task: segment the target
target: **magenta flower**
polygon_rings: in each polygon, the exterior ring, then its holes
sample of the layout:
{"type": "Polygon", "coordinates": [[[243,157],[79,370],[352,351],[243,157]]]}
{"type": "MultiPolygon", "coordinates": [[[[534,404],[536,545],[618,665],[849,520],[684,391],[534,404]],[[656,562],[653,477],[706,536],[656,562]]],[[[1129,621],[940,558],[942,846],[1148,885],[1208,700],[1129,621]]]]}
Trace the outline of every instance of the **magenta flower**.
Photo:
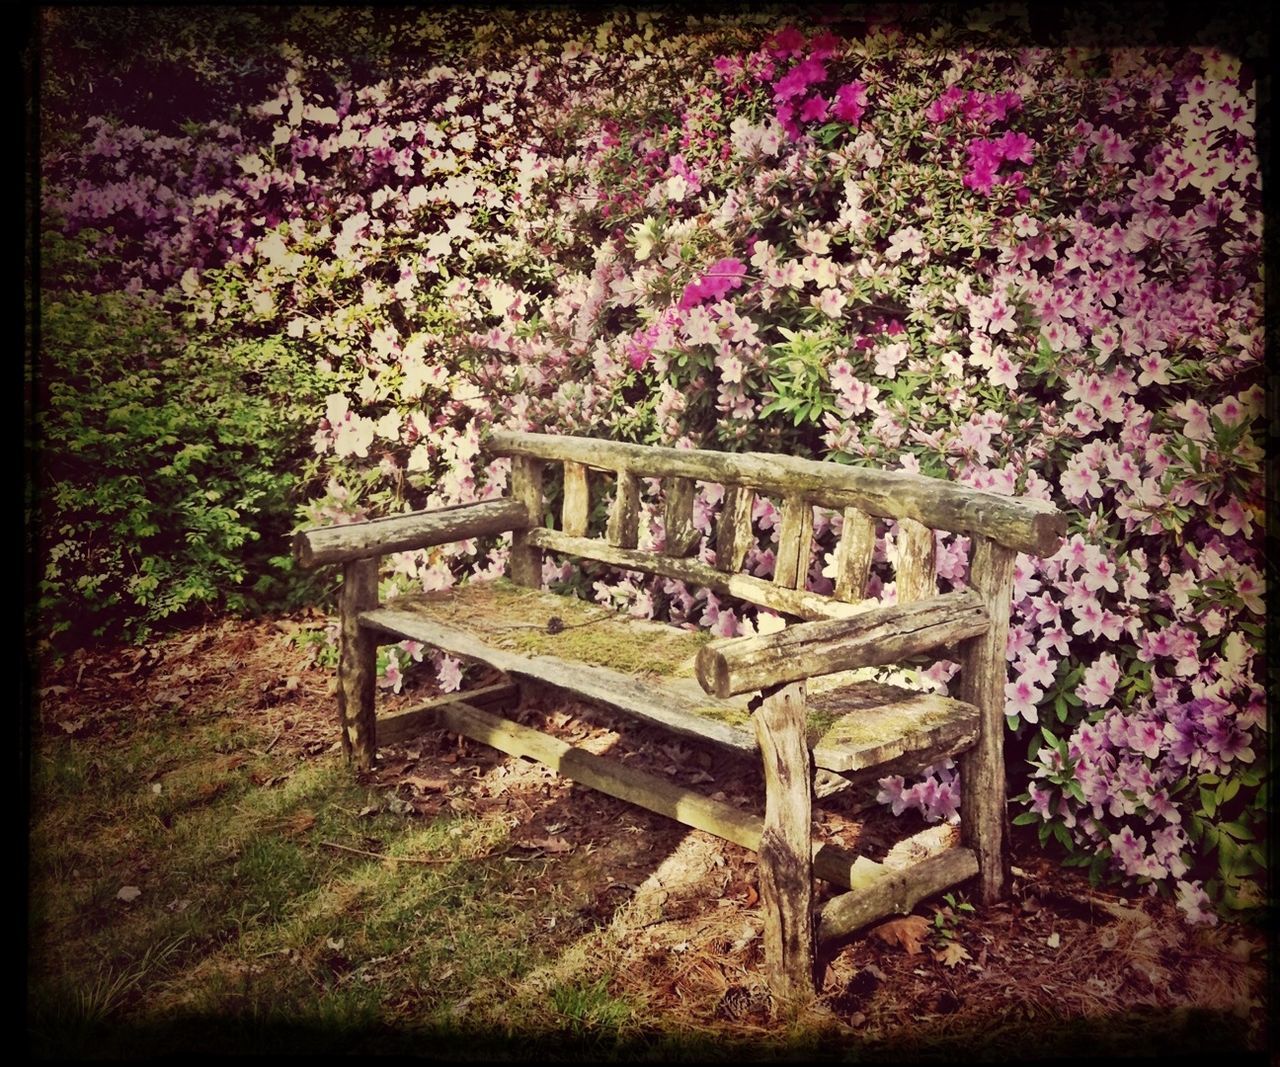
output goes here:
{"type": "Polygon", "coordinates": [[[719,300],[732,290],[741,287],[746,273],[746,265],[736,258],[726,258],[717,261],[707,268],[697,280],[687,285],[678,304],[679,309],[688,310],[710,299],[719,300]]]}
{"type": "Polygon", "coordinates": [[[840,87],[837,91],[833,114],[836,119],[856,126],[864,113],[867,100],[867,90],[865,84],[860,81],[854,81],[840,87]]]}
{"type": "Polygon", "coordinates": [[[1035,141],[1024,134],[1014,131],[1008,131],[997,142],[1001,154],[1004,160],[1021,162],[1025,164],[1032,164],[1034,157],[1035,141]]]}
{"type": "Polygon", "coordinates": [[[810,85],[825,80],[827,73],[825,65],[819,60],[811,57],[798,63],[774,84],[774,99],[778,102],[789,102],[804,94],[810,85]]]}
{"type": "Polygon", "coordinates": [[[817,122],[826,118],[829,106],[827,101],[819,94],[814,94],[806,99],[800,109],[799,118],[801,122],[817,122]]]}
{"type": "Polygon", "coordinates": [[[804,34],[794,26],[787,26],[778,32],[765,43],[765,48],[776,58],[786,58],[799,55],[805,44],[804,34]]]}

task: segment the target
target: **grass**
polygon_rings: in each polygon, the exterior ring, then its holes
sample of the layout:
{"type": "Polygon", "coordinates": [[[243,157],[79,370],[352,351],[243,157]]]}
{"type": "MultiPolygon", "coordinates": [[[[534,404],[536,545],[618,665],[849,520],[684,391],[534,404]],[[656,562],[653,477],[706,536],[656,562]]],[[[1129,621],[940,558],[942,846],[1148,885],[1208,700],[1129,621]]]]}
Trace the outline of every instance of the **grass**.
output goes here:
{"type": "Polygon", "coordinates": [[[128,651],[66,666],[56,678],[67,700],[39,708],[43,731],[31,757],[26,1038],[33,1057],[74,1059],[203,1054],[433,1054],[461,1060],[529,1059],[741,1062],[894,1058],[907,1050],[940,1060],[978,1051],[1013,1059],[1027,1049],[1238,1050],[1247,1028],[1239,1011],[1255,995],[1244,967],[1186,945],[1185,996],[1144,987],[1123,961],[1153,962],[1138,934],[1149,927],[1151,953],[1166,931],[1142,924],[1095,952],[1102,929],[1039,905],[1027,913],[1015,901],[966,920],[964,939],[975,955],[990,944],[989,968],[976,976],[863,939],[832,965],[829,1014],[788,1027],[766,1020],[755,903],[746,903],[753,863],[705,838],[547,778],[535,768],[432,734],[390,754],[389,785],[358,782],[334,746],[328,677],[288,659],[296,644],[266,623],[178,637],[158,650],[151,680],[135,681],[140,659],[128,651]],[[1081,1000],[1080,972],[1125,982],[1122,1002],[1081,1000]],[[1082,954],[1055,977],[1044,947],[1051,928],[1082,954]],[[287,703],[270,702],[281,676],[302,676],[287,703]],[[962,1009],[944,1017],[938,995],[953,986],[962,1009]],[[183,657],[208,640],[199,662],[183,657]],[[857,979],[883,972],[877,988],[857,979]]]}
{"type": "Polygon", "coordinates": [[[518,998],[518,1019],[509,1012],[522,977],[548,962],[582,930],[572,892],[547,892],[547,858],[507,856],[509,825],[502,812],[441,812],[432,818],[389,810],[383,794],[360,785],[335,753],[308,761],[283,750],[269,751],[270,730],[211,716],[167,727],[153,723],[107,737],[41,739],[33,763],[29,888],[28,1041],[36,1058],[110,1057],[199,1047],[211,1053],[260,1053],[270,1049],[369,1052],[465,1047],[496,1049],[510,1034],[579,1041],[584,1049],[609,1047],[634,1027],[637,1005],[612,998],[604,981],[589,976],[518,998]],[[125,886],[141,890],[132,900],[119,895],[125,886]]]}

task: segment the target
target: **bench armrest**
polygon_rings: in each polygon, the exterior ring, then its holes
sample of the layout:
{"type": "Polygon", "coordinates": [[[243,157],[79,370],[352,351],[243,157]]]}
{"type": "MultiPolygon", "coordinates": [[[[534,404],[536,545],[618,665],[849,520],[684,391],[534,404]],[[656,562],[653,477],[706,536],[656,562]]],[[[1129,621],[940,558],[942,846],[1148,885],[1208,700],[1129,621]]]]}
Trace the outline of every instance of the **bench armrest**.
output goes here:
{"type": "Polygon", "coordinates": [[[859,667],[896,663],[917,654],[986,632],[990,621],[978,593],[965,589],[909,603],[875,608],[852,617],[797,624],[772,634],[724,639],[707,643],[696,658],[697,678],[706,692],[720,698],[859,667]]]}
{"type": "Polygon", "coordinates": [[[530,525],[528,511],[522,503],[507,497],[492,500],[425,510],[363,522],[312,528],[298,532],[293,538],[293,555],[298,564],[305,568],[412,549],[422,548],[475,537],[525,529],[530,525]]]}

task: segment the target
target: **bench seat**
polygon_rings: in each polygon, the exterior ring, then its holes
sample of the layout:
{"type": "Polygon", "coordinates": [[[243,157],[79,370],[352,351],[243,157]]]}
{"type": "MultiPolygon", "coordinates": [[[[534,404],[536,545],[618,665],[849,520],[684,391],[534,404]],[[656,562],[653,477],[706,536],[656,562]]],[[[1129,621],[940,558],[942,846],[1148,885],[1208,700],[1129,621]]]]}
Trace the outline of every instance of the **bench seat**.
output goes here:
{"type": "MultiPolygon", "coordinates": [[[[382,607],[359,614],[360,624],[395,639],[412,639],[464,659],[484,663],[516,678],[535,681],[691,737],[748,755],[759,750],[746,695],[724,699],[706,694],[695,678],[694,659],[709,633],[636,618],[571,597],[520,587],[504,579],[465,584],[441,593],[396,597],[382,607]]],[[[807,737],[817,768],[838,773],[864,771],[889,766],[895,771],[918,770],[973,745],[980,732],[980,710],[968,702],[856,678],[852,671],[812,679],[808,684],[807,737]]]]}

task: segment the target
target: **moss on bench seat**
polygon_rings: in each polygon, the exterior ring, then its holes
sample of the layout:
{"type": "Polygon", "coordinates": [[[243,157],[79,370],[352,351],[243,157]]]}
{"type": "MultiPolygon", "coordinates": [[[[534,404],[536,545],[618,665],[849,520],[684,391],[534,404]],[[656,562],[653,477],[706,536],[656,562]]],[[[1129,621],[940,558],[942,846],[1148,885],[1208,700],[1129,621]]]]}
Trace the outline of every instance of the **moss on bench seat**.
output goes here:
{"type": "MultiPolygon", "coordinates": [[[[743,752],[756,749],[747,695],[722,700],[704,693],[694,674],[694,658],[710,637],[709,633],[633,617],[571,597],[519,587],[504,579],[462,585],[446,592],[397,597],[361,618],[389,633],[424,639],[452,653],[489,662],[503,670],[564,688],[690,735],[743,752]]],[[[977,711],[973,706],[933,694],[923,694],[865,679],[866,671],[814,679],[810,684],[807,735],[817,766],[834,771],[857,771],[890,762],[908,754],[952,753],[972,742],[977,733],[977,711]]]]}

